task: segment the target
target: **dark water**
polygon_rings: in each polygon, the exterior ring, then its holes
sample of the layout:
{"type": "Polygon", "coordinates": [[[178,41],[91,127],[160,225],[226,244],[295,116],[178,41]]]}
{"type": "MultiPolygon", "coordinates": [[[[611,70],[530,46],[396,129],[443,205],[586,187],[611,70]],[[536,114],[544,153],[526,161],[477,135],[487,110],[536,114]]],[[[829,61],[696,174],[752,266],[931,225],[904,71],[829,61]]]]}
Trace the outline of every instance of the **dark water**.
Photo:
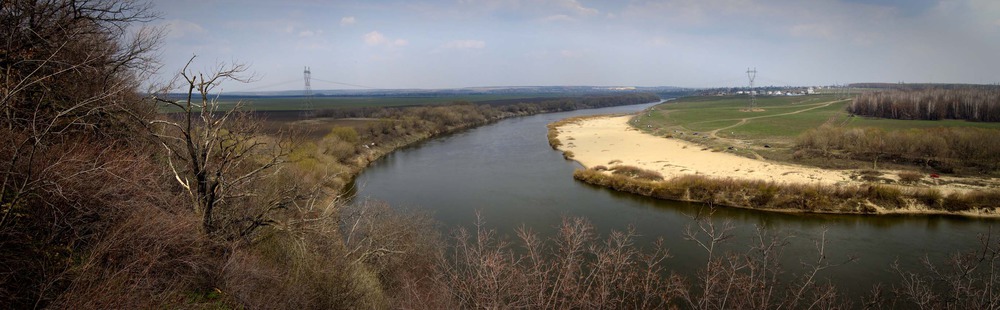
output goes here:
{"type": "MultiPolygon", "coordinates": [[[[575,181],[571,173],[580,165],[563,159],[561,153],[549,148],[546,137],[546,124],[572,116],[640,111],[653,104],[639,105],[538,115],[512,119],[426,142],[391,154],[376,163],[357,178],[357,197],[385,201],[396,207],[429,211],[448,229],[473,226],[477,210],[484,216],[488,226],[510,236],[515,236],[515,228],[524,225],[544,235],[551,234],[564,216],[586,217],[603,234],[633,225],[641,236],[639,244],[648,244],[661,237],[674,257],[670,261],[671,269],[686,275],[704,264],[706,255],[694,243],[683,239],[684,228],[693,223],[692,216],[709,208],[703,205],[650,199],[591,186],[575,181]]],[[[822,274],[844,291],[853,294],[864,293],[876,282],[893,282],[899,278],[889,271],[890,264],[897,260],[903,268],[918,269],[918,260],[925,255],[938,261],[957,251],[975,249],[978,244],[977,234],[984,233],[997,221],[938,216],[897,216],[793,215],[719,207],[711,217],[716,221],[731,221],[738,228],[726,249],[745,252],[756,226],[768,227],[769,231],[791,236],[784,253],[784,264],[790,275],[799,271],[800,262],[812,262],[816,257],[815,241],[826,231],[826,255],[833,261],[843,261],[849,256],[857,256],[857,262],[831,269],[822,274]]]]}

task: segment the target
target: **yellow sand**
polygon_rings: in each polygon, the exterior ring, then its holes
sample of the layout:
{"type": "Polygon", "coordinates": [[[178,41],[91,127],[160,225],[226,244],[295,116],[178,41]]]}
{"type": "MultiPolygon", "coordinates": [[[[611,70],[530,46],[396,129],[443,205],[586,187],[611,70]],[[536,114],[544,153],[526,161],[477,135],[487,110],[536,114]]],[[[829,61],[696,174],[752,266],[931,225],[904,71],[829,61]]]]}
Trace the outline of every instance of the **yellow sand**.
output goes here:
{"type": "Polygon", "coordinates": [[[631,165],[660,172],[667,179],[678,176],[692,174],[712,176],[799,183],[842,184],[851,183],[848,172],[823,169],[751,159],[724,152],[715,152],[693,143],[677,139],[663,138],[643,133],[631,127],[628,122],[631,116],[615,116],[590,118],[558,127],[561,144],[560,149],[573,152],[575,160],[587,167],[602,165],[610,167],[614,165],[609,162],[620,160],[622,165],[631,165]]]}

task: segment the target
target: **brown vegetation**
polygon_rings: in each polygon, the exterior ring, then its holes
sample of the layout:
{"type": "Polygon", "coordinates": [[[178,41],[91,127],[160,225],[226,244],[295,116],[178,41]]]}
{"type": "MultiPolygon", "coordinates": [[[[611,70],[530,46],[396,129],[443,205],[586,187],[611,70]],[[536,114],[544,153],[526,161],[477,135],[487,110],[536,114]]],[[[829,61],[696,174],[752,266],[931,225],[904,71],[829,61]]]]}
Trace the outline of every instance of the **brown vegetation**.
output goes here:
{"type": "MultiPolygon", "coordinates": [[[[618,165],[606,170],[611,170],[613,175],[621,175],[640,180],[657,181],[663,180],[663,176],[659,172],[628,165],[618,165]]],[[[600,171],[600,169],[595,169],[593,170],[600,171]]]]}
{"type": "Polygon", "coordinates": [[[586,183],[610,188],[615,190],[662,199],[700,202],[710,204],[755,209],[780,211],[859,214],[879,212],[878,207],[890,213],[903,209],[918,207],[943,212],[974,211],[978,210],[992,211],[998,207],[990,199],[1000,199],[1000,190],[993,190],[945,195],[934,189],[901,189],[893,186],[875,185],[828,186],[815,184],[786,184],[757,180],[723,179],[692,175],[688,175],[662,181],[631,177],[624,174],[609,174],[592,169],[574,171],[574,178],[586,183]]]}
{"type": "Polygon", "coordinates": [[[965,87],[882,90],[863,93],[857,97],[847,108],[849,112],[859,115],[884,118],[922,120],[961,119],[973,121],[994,122],[1000,122],[1000,86],[966,86],[965,87]]]}
{"type": "Polygon", "coordinates": [[[879,160],[887,160],[907,164],[915,164],[941,172],[950,173],[964,168],[967,172],[985,174],[995,174],[1000,167],[1000,130],[975,128],[936,128],[887,131],[876,128],[847,128],[829,125],[824,125],[805,132],[797,138],[796,147],[800,151],[798,156],[812,155],[826,157],[844,157],[852,159],[871,161],[875,169],[879,160]]]}
{"type": "Polygon", "coordinates": [[[581,218],[565,218],[559,228],[559,234],[547,242],[529,230],[520,228],[514,241],[508,241],[493,230],[486,229],[480,219],[473,233],[460,228],[454,235],[455,244],[449,247],[437,281],[448,290],[453,308],[514,308],[523,309],[558,308],[595,309],[599,308],[634,309],[659,309],[679,306],[700,309],[799,307],[810,304],[839,305],[845,303],[831,286],[818,285],[817,273],[834,266],[821,250],[812,268],[800,278],[792,280],[782,276],[781,265],[776,263],[784,247],[781,237],[759,230],[750,250],[742,253],[723,253],[716,249],[730,239],[731,224],[717,225],[706,218],[696,218],[685,234],[686,238],[700,245],[708,255],[705,267],[698,270],[696,278],[689,279],[667,272],[669,256],[661,241],[656,242],[649,251],[641,251],[635,244],[636,233],[631,230],[613,232],[603,240],[596,235],[592,224],[581,218]]]}

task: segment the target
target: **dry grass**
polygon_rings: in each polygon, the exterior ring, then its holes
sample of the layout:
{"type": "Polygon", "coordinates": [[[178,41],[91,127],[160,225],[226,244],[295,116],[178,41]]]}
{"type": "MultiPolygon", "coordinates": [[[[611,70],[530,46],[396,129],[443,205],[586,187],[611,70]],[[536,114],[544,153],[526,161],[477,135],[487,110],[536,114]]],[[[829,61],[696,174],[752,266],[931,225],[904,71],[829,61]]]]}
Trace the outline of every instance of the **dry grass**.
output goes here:
{"type": "Polygon", "coordinates": [[[659,172],[628,165],[619,165],[611,168],[610,170],[613,175],[621,175],[636,179],[642,180],[655,181],[663,180],[663,176],[659,172]]]}
{"type": "Polygon", "coordinates": [[[897,173],[901,183],[908,184],[915,184],[919,183],[922,179],[924,174],[918,172],[910,171],[904,171],[897,173]]]}
{"type": "Polygon", "coordinates": [[[1000,190],[952,194],[945,197],[935,190],[902,190],[892,186],[878,185],[828,186],[820,185],[784,184],[755,180],[722,179],[691,175],[660,181],[632,177],[625,174],[608,174],[591,169],[574,171],[574,178],[587,183],[607,187],[620,191],[663,199],[702,202],[708,204],[767,210],[779,210],[839,213],[873,213],[877,211],[869,206],[877,206],[890,210],[905,208],[917,203],[929,209],[948,212],[982,209],[989,210],[997,207],[995,201],[1000,201],[1000,190]]]}

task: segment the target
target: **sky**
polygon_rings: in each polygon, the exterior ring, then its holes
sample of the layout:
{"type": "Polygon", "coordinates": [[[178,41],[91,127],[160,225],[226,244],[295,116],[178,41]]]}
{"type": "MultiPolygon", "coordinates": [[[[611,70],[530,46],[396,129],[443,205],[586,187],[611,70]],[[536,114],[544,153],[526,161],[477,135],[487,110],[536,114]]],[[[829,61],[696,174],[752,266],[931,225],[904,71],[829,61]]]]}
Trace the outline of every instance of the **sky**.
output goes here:
{"type": "Polygon", "coordinates": [[[310,66],[313,89],[427,89],[496,86],[645,86],[726,87],[747,85],[747,68],[757,68],[756,85],[826,85],[862,82],[1000,83],[1000,1],[992,0],[773,0],[410,0],[330,1],[308,0],[173,0],[153,3],[162,17],[149,25],[165,29],[158,80],[168,81],[196,54],[192,69],[207,72],[221,63],[247,63],[256,82],[224,84],[223,91],[260,91],[304,89],[303,69],[310,66]]]}

